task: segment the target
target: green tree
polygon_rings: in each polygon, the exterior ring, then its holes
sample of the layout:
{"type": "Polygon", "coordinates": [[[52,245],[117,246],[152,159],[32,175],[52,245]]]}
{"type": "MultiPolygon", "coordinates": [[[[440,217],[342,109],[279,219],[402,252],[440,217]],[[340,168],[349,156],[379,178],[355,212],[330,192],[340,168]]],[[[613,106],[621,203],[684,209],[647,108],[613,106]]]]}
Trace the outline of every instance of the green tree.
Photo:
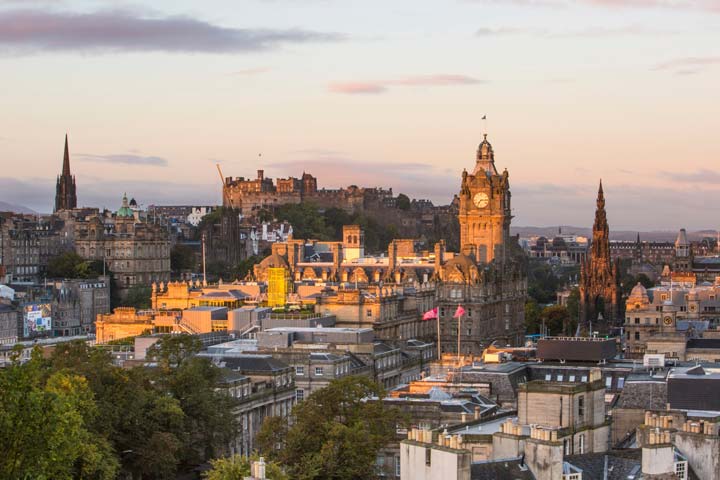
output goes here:
{"type": "Polygon", "coordinates": [[[540,315],[540,322],[546,326],[549,335],[569,335],[574,333],[574,328],[577,324],[576,320],[571,320],[567,308],[561,305],[553,305],[544,308],[540,315]]]}
{"type": "Polygon", "coordinates": [[[402,193],[400,193],[397,197],[397,206],[400,210],[404,210],[405,211],[410,210],[411,204],[410,200],[408,196],[402,193]]]}
{"type": "Polygon", "coordinates": [[[174,272],[186,271],[195,269],[196,263],[195,255],[193,251],[189,246],[180,244],[175,244],[171,250],[170,257],[171,270],[174,272]]]}
{"type": "MultiPolygon", "coordinates": [[[[251,462],[261,459],[258,455],[254,454],[250,458],[237,455],[229,457],[220,458],[210,461],[212,469],[203,473],[203,477],[207,480],[241,480],[250,476],[251,470],[251,462]]],[[[266,477],[270,480],[289,480],[289,477],[277,463],[271,462],[266,462],[266,477]]]]}
{"type": "Polygon", "coordinates": [[[182,446],[182,457],[186,463],[198,463],[221,454],[236,434],[236,421],[232,412],[235,400],[228,396],[214,390],[220,379],[220,370],[207,359],[195,356],[203,346],[197,338],[189,335],[167,335],[147,351],[149,356],[157,361],[163,374],[158,380],[158,384],[174,398],[178,399],[181,408],[185,415],[183,429],[187,440],[182,446]]]}
{"type": "Polygon", "coordinates": [[[579,318],[580,308],[580,296],[578,287],[573,287],[568,297],[566,305],[570,319],[576,322],[579,318]]]}
{"type": "Polygon", "coordinates": [[[526,301],[525,306],[525,325],[527,334],[536,334],[540,333],[540,319],[541,309],[537,303],[534,299],[531,298],[526,301]]]}
{"type": "Polygon", "coordinates": [[[140,285],[135,285],[129,289],[124,300],[120,300],[121,306],[133,307],[137,309],[149,309],[151,306],[151,287],[140,285]]]}
{"type": "Polygon", "coordinates": [[[98,260],[94,261],[85,260],[79,255],[72,251],[67,251],[51,258],[48,263],[48,269],[47,273],[49,278],[93,278],[103,274],[103,262],[98,260]]]}
{"type": "Polygon", "coordinates": [[[257,438],[261,452],[286,467],[290,478],[302,480],[321,479],[347,480],[373,477],[375,470],[375,461],[378,450],[394,439],[397,424],[402,418],[398,411],[380,401],[366,400],[371,397],[382,398],[385,392],[369,378],[352,376],[332,381],[327,387],[314,392],[304,401],[295,407],[289,420],[278,417],[267,417],[257,438]]]}
{"type": "Polygon", "coordinates": [[[111,479],[117,475],[118,462],[106,440],[88,429],[88,421],[97,414],[92,393],[85,378],[70,372],[60,371],[45,373],[42,368],[43,362],[40,352],[36,349],[31,360],[21,365],[16,354],[9,366],[0,370],[0,474],[1,479],[39,478],[68,479],[74,478],[97,479],[111,479]]]}
{"type": "Polygon", "coordinates": [[[559,286],[559,280],[553,271],[552,267],[545,262],[531,261],[529,265],[528,274],[528,296],[536,300],[538,304],[547,304],[555,302],[557,290],[559,286]]]}

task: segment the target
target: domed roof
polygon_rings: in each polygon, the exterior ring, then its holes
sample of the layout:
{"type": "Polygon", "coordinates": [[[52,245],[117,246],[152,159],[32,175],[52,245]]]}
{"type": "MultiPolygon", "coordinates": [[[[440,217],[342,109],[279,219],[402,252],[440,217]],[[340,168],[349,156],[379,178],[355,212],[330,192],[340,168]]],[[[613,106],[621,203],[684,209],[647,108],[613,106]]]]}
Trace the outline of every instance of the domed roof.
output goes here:
{"type": "Polygon", "coordinates": [[[636,286],[632,290],[628,299],[628,302],[635,303],[642,302],[646,303],[649,302],[649,298],[647,290],[639,281],[636,286]]]}
{"type": "Polygon", "coordinates": [[[286,259],[277,253],[274,253],[264,259],[260,262],[259,266],[263,268],[284,268],[288,269],[289,265],[286,259]]]}
{"type": "Polygon", "coordinates": [[[462,283],[468,283],[475,282],[479,276],[478,268],[473,258],[464,254],[458,254],[443,266],[445,275],[444,276],[447,281],[462,283]]]}
{"type": "Polygon", "coordinates": [[[128,203],[128,199],[126,193],[125,193],[122,200],[122,205],[118,211],[116,212],[117,217],[134,217],[134,214],[128,203]]]}

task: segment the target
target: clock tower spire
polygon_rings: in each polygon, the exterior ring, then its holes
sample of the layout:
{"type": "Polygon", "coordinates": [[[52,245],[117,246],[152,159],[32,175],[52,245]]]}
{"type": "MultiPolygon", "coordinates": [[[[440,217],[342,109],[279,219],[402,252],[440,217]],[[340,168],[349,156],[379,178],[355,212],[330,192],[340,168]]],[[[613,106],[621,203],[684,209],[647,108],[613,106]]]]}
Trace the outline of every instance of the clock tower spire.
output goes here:
{"type": "Polygon", "coordinates": [[[460,196],[459,222],[460,226],[460,244],[462,253],[473,255],[477,262],[490,262],[503,255],[508,238],[511,218],[509,180],[507,169],[500,175],[495,166],[493,148],[485,134],[482,142],[478,148],[475,168],[471,174],[463,170],[460,196]]]}

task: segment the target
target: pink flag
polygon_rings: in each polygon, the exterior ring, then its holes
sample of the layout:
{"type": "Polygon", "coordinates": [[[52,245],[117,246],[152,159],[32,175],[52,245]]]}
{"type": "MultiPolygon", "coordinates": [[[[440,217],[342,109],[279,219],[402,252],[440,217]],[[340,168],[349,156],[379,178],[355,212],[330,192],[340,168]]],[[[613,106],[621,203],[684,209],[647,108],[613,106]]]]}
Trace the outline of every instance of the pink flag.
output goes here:
{"type": "Polygon", "coordinates": [[[466,311],[465,310],[462,306],[458,306],[458,307],[455,313],[454,312],[453,318],[458,318],[465,314],[466,311]]]}
{"type": "Polygon", "coordinates": [[[423,320],[427,320],[436,319],[438,318],[438,308],[436,307],[424,313],[423,318],[423,320]]]}

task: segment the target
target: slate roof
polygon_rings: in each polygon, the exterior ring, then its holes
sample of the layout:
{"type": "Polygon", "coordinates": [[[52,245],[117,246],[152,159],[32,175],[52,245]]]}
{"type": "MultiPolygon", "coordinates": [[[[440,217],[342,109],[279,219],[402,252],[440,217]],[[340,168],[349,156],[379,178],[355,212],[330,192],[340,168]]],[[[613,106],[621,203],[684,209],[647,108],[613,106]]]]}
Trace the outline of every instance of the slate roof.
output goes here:
{"type": "Polygon", "coordinates": [[[690,339],[687,344],[687,348],[717,349],[720,349],[720,339],[710,338],[700,338],[696,339],[690,339]]]}
{"type": "Polygon", "coordinates": [[[247,372],[251,371],[256,372],[277,372],[288,368],[287,364],[268,355],[241,355],[243,356],[231,357],[223,357],[220,361],[226,367],[239,372],[247,372]]]}
{"type": "Polygon", "coordinates": [[[522,470],[520,467],[520,459],[514,459],[512,460],[491,462],[489,463],[476,463],[471,465],[471,480],[535,480],[529,469],[522,470]]]}
{"type": "MultiPolygon", "coordinates": [[[[564,460],[582,470],[582,480],[602,480],[606,478],[609,480],[627,480],[631,478],[637,478],[641,472],[642,453],[641,449],[628,449],[626,450],[614,450],[607,453],[594,453],[579,455],[566,456],[564,460]],[[608,475],[604,478],[605,456],[608,460],[608,475]]],[[[690,467],[688,474],[688,480],[697,480],[698,478],[690,467]]]]}

